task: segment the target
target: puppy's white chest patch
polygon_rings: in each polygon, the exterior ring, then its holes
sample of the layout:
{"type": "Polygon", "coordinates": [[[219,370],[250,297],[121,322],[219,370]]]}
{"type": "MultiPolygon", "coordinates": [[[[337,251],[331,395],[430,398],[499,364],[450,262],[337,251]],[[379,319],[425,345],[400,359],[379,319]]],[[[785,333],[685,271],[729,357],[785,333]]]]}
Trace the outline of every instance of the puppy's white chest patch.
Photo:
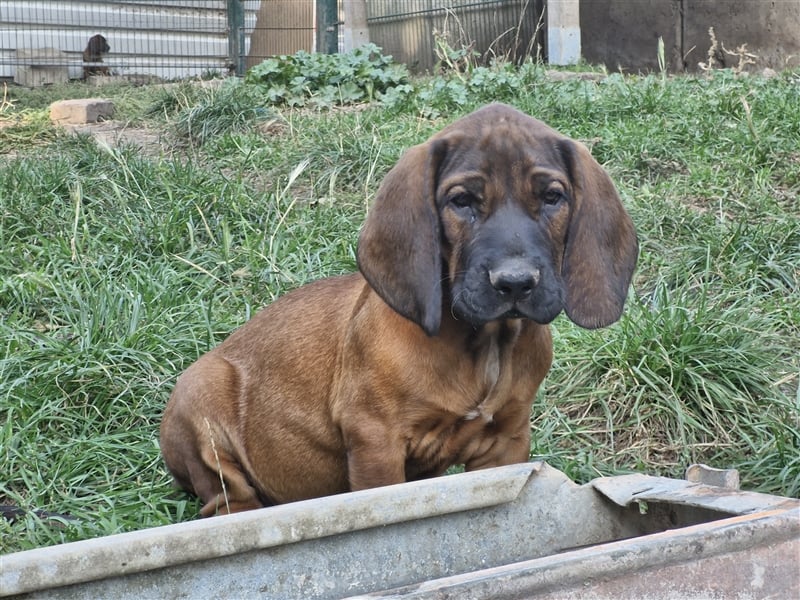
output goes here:
{"type": "Polygon", "coordinates": [[[477,366],[477,372],[483,372],[483,381],[486,394],[483,400],[473,409],[464,416],[464,420],[473,420],[479,417],[488,423],[492,421],[494,412],[499,407],[497,397],[504,395],[498,391],[498,383],[501,377],[501,351],[496,336],[490,336],[486,341],[482,353],[481,359],[477,366]]]}
{"type": "Polygon", "coordinates": [[[495,337],[492,337],[489,346],[486,350],[486,356],[484,360],[484,365],[485,381],[490,394],[497,383],[500,373],[500,352],[498,343],[495,337]]]}

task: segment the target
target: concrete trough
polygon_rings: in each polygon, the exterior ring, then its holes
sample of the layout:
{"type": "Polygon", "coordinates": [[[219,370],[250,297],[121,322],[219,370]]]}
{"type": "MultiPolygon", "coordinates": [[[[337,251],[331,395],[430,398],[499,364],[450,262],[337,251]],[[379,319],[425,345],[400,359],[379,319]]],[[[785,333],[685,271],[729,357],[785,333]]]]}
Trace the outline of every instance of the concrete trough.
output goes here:
{"type": "Polygon", "coordinates": [[[318,598],[496,598],[779,598],[800,597],[800,501],[687,481],[639,475],[604,478],[579,486],[545,463],[529,463],[369,490],[17,553],[0,557],[0,596],[27,598],[318,598]]]}

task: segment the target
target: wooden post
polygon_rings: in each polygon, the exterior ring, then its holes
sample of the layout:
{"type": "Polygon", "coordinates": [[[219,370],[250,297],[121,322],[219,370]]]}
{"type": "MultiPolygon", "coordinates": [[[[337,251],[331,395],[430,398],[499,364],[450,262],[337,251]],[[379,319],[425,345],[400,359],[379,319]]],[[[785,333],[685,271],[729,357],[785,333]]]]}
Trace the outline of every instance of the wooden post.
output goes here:
{"type": "Polygon", "coordinates": [[[547,51],[548,63],[556,65],[570,65],[579,63],[581,52],[581,42],[579,0],[547,0],[547,51]]]}
{"type": "Polygon", "coordinates": [[[366,0],[343,0],[344,20],[344,32],[343,37],[344,47],[344,51],[348,52],[353,49],[369,42],[369,34],[367,20],[367,4],[366,0]]]}

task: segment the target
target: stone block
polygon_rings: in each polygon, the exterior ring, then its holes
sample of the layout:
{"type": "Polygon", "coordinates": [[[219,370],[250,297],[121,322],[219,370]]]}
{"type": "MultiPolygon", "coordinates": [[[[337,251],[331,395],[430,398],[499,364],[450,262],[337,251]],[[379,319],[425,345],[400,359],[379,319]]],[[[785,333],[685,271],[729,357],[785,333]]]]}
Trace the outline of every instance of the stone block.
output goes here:
{"type": "Polygon", "coordinates": [[[19,85],[30,87],[40,87],[46,85],[60,84],[69,82],[68,58],[66,53],[54,48],[37,48],[35,49],[17,49],[16,56],[18,63],[14,76],[14,82],[19,85]]]}
{"type": "Polygon", "coordinates": [[[95,98],[86,99],[66,100],[54,102],[50,107],[50,120],[57,124],[76,124],[93,123],[104,120],[108,120],[113,117],[114,105],[110,100],[95,98]]]}

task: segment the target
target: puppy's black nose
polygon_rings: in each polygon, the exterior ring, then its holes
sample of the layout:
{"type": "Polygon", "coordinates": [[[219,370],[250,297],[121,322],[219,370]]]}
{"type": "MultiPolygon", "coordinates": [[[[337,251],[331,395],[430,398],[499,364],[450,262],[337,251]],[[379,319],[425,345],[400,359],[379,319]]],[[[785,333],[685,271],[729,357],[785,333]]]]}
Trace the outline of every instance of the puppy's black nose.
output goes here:
{"type": "Polygon", "coordinates": [[[489,271],[489,279],[491,284],[501,297],[509,301],[516,302],[528,298],[532,293],[538,283],[540,278],[540,274],[539,270],[529,266],[515,265],[510,265],[489,271]]]}

